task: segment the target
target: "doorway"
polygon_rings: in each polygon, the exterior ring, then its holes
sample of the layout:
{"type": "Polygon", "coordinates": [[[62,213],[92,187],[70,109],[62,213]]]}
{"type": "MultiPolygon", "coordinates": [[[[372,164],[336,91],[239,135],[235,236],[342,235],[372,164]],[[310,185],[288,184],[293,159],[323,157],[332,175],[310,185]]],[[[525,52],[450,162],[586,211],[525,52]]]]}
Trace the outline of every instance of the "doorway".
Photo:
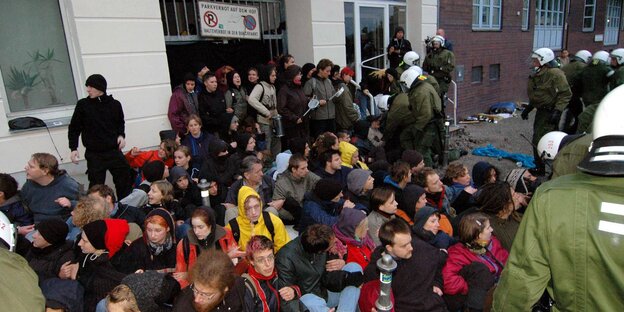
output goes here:
{"type": "Polygon", "coordinates": [[[390,2],[386,1],[345,1],[344,7],[347,65],[355,70],[356,74],[356,80],[361,81],[364,75],[374,70],[386,68],[388,64],[386,49],[393,35],[395,27],[404,26],[406,34],[410,31],[406,28],[406,6],[405,2],[394,1],[390,2]]]}

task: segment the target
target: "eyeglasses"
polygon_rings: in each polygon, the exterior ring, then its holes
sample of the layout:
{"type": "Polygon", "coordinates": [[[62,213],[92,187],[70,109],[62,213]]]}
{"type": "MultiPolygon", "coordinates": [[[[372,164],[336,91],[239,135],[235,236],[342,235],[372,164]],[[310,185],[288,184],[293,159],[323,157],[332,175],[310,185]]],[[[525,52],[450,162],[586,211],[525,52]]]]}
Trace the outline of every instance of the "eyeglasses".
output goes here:
{"type": "Polygon", "coordinates": [[[211,300],[218,294],[216,293],[212,293],[203,292],[195,288],[194,284],[190,284],[190,287],[196,297],[197,296],[201,298],[201,299],[210,301],[211,300]]]}
{"type": "Polygon", "coordinates": [[[272,254],[265,257],[258,257],[254,258],[254,261],[257,262],[262,263],[273,262],[275,258],[272,254]]]}

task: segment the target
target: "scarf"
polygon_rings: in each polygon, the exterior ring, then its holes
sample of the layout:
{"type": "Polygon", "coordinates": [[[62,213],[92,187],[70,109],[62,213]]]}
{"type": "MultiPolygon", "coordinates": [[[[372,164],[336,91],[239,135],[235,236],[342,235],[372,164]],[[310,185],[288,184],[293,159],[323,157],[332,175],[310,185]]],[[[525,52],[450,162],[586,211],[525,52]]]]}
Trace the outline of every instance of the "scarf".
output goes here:
{"type": "Polygon", "coordinates": [[[341,232],[336,223],[334,226],[333,224],[333,229],[336,237],[339,241],[345,244],[351,244],[360,247],[365,246],[373,250],[375,249],[375,245],[373,241],[367,233],[364,238],[359,238],[354,235],[354,237],[350,237],[341,232]]]}
{"type": "Polygon", "coordinates": [[[166,250],[170,250],[173,245],[173,241],[171,236],[169,233],[163,244],[160,244],[154,243],[148,240],[148,245],[153,256],[157,256],[161,254],[162,252],[166,250]]]}
{"type": "Polygon", "coordinates": [[[270,282],[277,277],[277,273],[275,268],[270,276],[265,276],[257,272],[254,267],[250,265],[248,268],[248,274],[251,278],[250,281],[254,283],[257,294],[260,299],[262,303],[262,312],[270,312],[265,292],[262,288],[259,281],[266,281],[269,288],[274,295],[276,299],[278,307],[277,306],[277,311],[280,311],[280,296],[278,291],[272,286],[270,282]]]}
{"type": "Polygon", "coordinates": [[[438,210],[442,210],[443,206],[443,200],[445,196],[445,188],[443,187],[441,192],[437,193],[431,193],[427,192],[426,195],[426,199],[429,204],[438,210]]]}
{"type": "Polygon", "coordinates": [[[201,146],[201,142],[203,141],[204,132],[200,132],[200,134],[196,139],[193,135],[189,134],[190,141],[191,145],[191,156],[193,157],[197,157],[199,154],[199,150],[201,146]]]}

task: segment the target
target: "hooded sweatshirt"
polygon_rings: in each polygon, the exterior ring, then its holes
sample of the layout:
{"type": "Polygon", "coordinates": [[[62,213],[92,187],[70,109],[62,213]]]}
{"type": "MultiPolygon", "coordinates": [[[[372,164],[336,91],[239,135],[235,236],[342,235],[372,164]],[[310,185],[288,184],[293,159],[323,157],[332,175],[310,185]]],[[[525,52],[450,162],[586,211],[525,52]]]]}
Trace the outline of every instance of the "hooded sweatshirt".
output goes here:
{"type": "MultiPolygon", "coordinates": [[[[260,197],[256,191],[247,186],[242,186],[238,193],[238,217],[235,219],[238,224],[240,231],[240,236],[238,243],[240,250],[244,251],[248,242],[253,235],[263,235],[271,239],[271,235],[265,224],[264,216],[261,212],[259,219],[253,225],[246,215],[244,205],[246,199],[250,196],[255,196],[260,197]]],[[[288,234],[281,219],[273,214],[269,214],[274,228],[274,242],[276,252],[287,243],[290,239],[288,234]]],[[[230,223],[225,226],[231,230],[230,223]]],[[[262,210],[262,201],[260,204],[262,210]]]]}
{"type": "Polygon", "coordinates": [[[349,168],[358,168],[368,170],[369,168],[365,163],[358,160],[356,164],[352,166],[351,162],[353,155],[359,150],[355,146],[347,142],[340,142],[339,146],[339,150],[341,155],[342,165],[349,168]]]}

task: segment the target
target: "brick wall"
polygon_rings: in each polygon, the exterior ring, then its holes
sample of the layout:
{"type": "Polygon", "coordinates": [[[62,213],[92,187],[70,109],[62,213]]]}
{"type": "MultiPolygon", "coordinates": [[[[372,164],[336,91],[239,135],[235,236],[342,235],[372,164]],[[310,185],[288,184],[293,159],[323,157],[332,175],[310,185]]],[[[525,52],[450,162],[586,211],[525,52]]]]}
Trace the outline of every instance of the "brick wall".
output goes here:
{"type": "MultiPolygon", "coordinates": [[[[526,88],[527,78],[530,72],[528,59],[532,50],[535,15],[535,1],[531,1],[529,31],[521,31],[522,1],[503,1],[501,29],[497,31],[472,31],[472,1],[464,0],[440,0],[439,17],[439,26],[445,29],[447,37],[453,42],[457,65],[464,65],[464,81],[458,83],[458,93],[459,99],[458,118],[485,111],[494,103],[510,101],[527,101],[526,88]],[[483,66],[482,83],[471,83],[472,67],[483,66]],[[489,67],[493,64],[500,64],[500,79],[496,81],[489,80],[489,67]]],[[[589,49],[592,53],[600,49],[610,50],[617,46],[605,47],[602,42],[593,42],[595,34],[604,34],[606,7],[605,1],[597,1],[595,24],[595,32],[582,33],[582,27],[584,0],[572,0],[567,18],[569,22],[568,37],[563,44],[573,53],[580,49],[589,49]]],[[[447,114],[453,112],[447,108],[447,114]]],[[[624,33],[620,32],[621,39],[624,33]]]]}

